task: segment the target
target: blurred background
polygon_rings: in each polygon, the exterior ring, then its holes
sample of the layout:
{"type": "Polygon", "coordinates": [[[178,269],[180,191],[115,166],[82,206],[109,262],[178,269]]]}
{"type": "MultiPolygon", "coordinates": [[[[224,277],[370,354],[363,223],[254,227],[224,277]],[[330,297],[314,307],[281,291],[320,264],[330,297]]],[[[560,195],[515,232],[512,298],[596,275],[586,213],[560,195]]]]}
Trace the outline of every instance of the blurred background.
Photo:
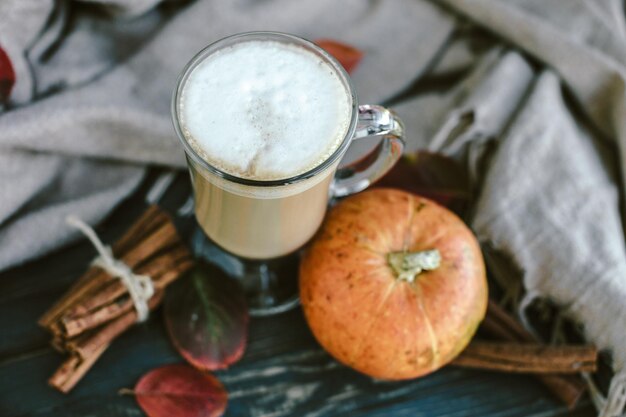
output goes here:
{"type": "MultiPolygon", "coordinates": [[[[460,1],[395,0],[298,2],[285,0],[180,1],[136,0],[2,0],[0,8],[0,270],[11,271],[78,240],[78,235],[65,225],[64,218],[73,213],[94,226],[104,222],[114,209],[138,192],[144,193],[161,174],[186,178],[184,154],[171,125],[170,100],[179,73],[196,52],[211,42],[235,33],[256,30],[285,31],[311,40],[330,39],[359,50],[363,56],[351,73],[360,102],[391,106],[406,123],[407,155],[400,177],[405,180],[424,172],[410,163],[433,154],[454,162],[453,170],[439,161],[425,169],[437,176],[455,173],[442,181],[462,189],[462,215],[480,241],[499,296],[523,317],[528,307],[544,299],[580,327],[579,334],[612,355],[607,365],[617,377],[603,383],[593,399],[605,417],[620,412],[624,404],[626,344],[623,328],[626,318],[626,252],[624,242],[624,165],[626,153],[626,27],[623,1],[486,0],[460,1]]],[[[348,159],[357,160],[375,145],[365,143],[351,150],[348,159]]]]}

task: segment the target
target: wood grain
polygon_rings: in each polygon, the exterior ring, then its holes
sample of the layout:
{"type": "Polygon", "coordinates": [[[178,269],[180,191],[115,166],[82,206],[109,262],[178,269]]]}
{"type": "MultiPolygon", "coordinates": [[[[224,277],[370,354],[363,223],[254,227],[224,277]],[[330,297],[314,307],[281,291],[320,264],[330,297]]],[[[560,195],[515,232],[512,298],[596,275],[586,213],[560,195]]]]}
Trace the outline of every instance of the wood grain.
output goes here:
{"type": "MultiPolygon", "coordinates": [[[[474,371],[450,367],[418,380],[403,382],[378,381],[361,375],[337,363],[318,346],[307,327],[300,309],[275,317],[251,320],[250,343],[243,360],[225,371],[217,373],[231,394],[226,416],[311,417],[348,416],[361,417],[413,416],[554,417],[558,416],[583,417],[595,415],[588,401],[572,414],[560,406],[540,384],[530,377],[474,371]]],[[[94,255],[93,249],[84,241],[44,259],[0,274],[0,417],[84,417],[137,417],[143,415],[132,398],[116,394],[120,388],[131,387],[143,373],[157,366],[182,361],[167,340],[160,312],[116,341],[70,395],[65,396],[48,387],[46,382],[62,358],[48,344],[46,335],[36,324],[37,319],[82,271],[94,255]]],[[[97,230],[104,240],[110,241],[119,236],[145,208],[142,196],[146,189],[145,185],[138,195],[123,205],[97,230]]],[[[164,205],[173,211],[184,203],[189,192],[187,176],[180,174],[165,198],[164,205]]],[[[189,231],[193,225],[181,223],[181,229],[189,231]]]]}

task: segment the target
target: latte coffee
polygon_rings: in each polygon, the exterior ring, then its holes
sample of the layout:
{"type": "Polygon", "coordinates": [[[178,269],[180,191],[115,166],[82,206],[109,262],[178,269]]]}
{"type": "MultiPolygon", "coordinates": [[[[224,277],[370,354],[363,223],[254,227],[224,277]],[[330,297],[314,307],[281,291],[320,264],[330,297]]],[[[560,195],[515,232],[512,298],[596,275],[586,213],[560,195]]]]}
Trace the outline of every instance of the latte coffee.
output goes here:
{"type": "Polygon", "coordinates": [[[340,158],[334,158],[332,164],[323,164],[340,149],[349,132],[353,116],[354,101],[348,86],[338,71],[317,53],[292,43],[258,39],[238,42],[210,53],[199,61],[182,82],[175,103],[175,110],[184,139],[202,161],[215,169],[206,170],[199,161],[189,158],[194,189],[196,218],[209,238],[233,254],[252,259],[268,259],[288,254],[296,250],[309,240],[318,228],[326,211],[330,183],[340,158]],[[316,169],[315,175],[305,175],[316,169]]]}

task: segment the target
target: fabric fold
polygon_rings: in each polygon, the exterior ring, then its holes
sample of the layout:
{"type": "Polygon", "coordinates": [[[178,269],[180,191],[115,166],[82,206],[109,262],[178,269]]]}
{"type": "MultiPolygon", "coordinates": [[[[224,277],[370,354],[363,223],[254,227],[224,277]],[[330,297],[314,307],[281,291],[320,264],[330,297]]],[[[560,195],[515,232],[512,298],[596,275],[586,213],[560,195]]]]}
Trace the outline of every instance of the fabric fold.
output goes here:
{"type": "Polygon", "coordinates": [[[454,30],[455,18],[436,5],[424,1],[366,2],[351,0],[338,7],[330,0],[302,4],[281,0],[264,1],[240,0],[225,3],[217,0],[203,0],[189,3],[167,2],[156,8],[157,0],[102,0],[50,2],[44,6],[35,0],[11,0],[0,5],[0,46],[6,49],[18,72],[18,81],[7,111],[0,115],[0,154],[19,163],[25,167],[19,177],[28,187],[20,188],[14,177],[0,176],[0,219],[6,219],[0,226],[0,270],[38,256],[67,242],[67,234],[55,220],[71,213],[79,216],[91,224],[102,219],[113,207],[134,190],[146,167],[152,165],[184,168],[184,154],[171,126],[170,104],[177,77],[186,63],[203,47],[225,36],[252,30],[284,31],[311,39],[328,38],[353,45],[364,52],[364,58],[352,76],[361,102],[376,104],[401,92],[426,70],[454,30]],[[87,186],[88,177],[115,178],[111,183],[103,184],[97,197],[87,186]],[[73,177],[66,173],[66,164],[84,168],[82,178],[73,177]],[[44,244],[38,238],[46,216],[50,216],[44,244]],[[64,183],[77,182],[61,190],[50,186],[52,180],[64,183]],[[37,158],[28,159],[30,154],[46,160],[38,169],[37,158]],[[21,244],[8,244],[21,235],[21,244]],[[107,15],[96,13],[103,8],[112,12],[107,15]],[[63,204],[51,203],[62,199],[63,204]]]}
{"type": "Polygon", "coordinates": [[[600,348],[613,351],[613,368],[619,376],[626,363],[626,335],[617,329],[626,321],[626,305],[622,302],[626,295],[626,251],[619,212],[619,192],[613,178],[599,154],[588,131],[572,118],[563,100],[558,77],[548,70],[540,75],[523,107],[499,142],[498,148],[491,159],[471,223],[480,241],[507,255],[522,270],[524,285],[529,296],[521,304],[526,307],[533,297],[550,299],[560,307],[563,314],[583,324],[585,336],[600,348]]]}

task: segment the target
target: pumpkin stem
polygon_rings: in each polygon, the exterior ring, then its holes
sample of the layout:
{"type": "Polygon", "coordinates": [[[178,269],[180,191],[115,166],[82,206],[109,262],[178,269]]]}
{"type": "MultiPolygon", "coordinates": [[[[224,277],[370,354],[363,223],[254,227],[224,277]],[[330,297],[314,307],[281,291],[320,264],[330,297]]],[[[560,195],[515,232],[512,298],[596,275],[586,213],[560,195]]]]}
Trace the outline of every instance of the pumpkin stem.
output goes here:
{"type": "Polygon", "coordinates": [[[392,252],[387,255],[387,260],[389,264],[394,271],[397,279],[409,282],[413,282],[420,273],[425,270],[434,270],[440,266],[441,259],[440,252],[436,249],[421,251],[413,252],[392,252]]]}

